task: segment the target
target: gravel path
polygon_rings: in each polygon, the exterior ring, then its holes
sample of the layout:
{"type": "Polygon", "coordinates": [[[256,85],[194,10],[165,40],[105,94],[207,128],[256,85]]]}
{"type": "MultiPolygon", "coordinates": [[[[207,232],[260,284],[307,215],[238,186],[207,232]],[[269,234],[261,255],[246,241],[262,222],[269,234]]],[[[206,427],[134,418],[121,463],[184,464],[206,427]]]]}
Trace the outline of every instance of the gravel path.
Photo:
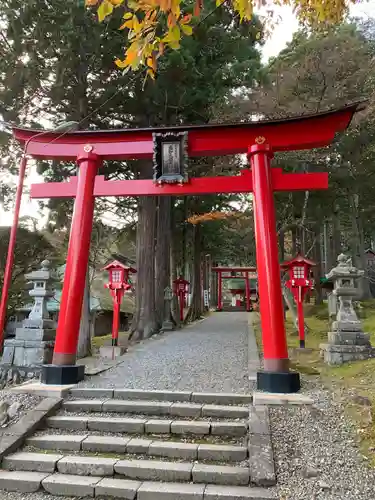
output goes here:
{"type": "Polygon", "coordinates": [[[375,500],[375,471],[369,468],[357,445],[356,428],[345,416],[343,407],[338,397],[323,389],[320,380],[310,379],[304,386],[303,392],[314,398],[315,405],[303,407],[275,408],[271,410],[273,440],[277,469],[279,494],[282,500],[375,500]]]}
{"type": "Polygon", "coordinates": [[[212,392],[246,392],[250,390],[248,379],[248,314],[240,312],[221,312],[212,314],[206,319],[181,330],[149,339],[136,346],[124,356],[124,362],[117,366],[97,376],[92,377],[80,385],[88,387],[118,387],[144,389],[190,390],[212,392]]]}

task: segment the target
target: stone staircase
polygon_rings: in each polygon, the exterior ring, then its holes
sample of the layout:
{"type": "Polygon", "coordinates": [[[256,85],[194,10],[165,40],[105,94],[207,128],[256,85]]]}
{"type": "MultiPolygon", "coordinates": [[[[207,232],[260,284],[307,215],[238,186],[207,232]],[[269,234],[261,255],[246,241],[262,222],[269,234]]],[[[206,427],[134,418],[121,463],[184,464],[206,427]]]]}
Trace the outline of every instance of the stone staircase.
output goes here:
{"type": "Polygon", "coordinates": [[[249,462],[248,430],[250,395],[193,393],[189,392],[94,389],[73,389],[57,415],[47,418],[45,427],[27,439],[23,449],[4,458],[0,472],[0,489],[28,493],[42,490],[53,495],[84,497],[119,498],[137,500],[267,500],[276,498],[270,489],[253,486],[254,480],[249,462]]]}

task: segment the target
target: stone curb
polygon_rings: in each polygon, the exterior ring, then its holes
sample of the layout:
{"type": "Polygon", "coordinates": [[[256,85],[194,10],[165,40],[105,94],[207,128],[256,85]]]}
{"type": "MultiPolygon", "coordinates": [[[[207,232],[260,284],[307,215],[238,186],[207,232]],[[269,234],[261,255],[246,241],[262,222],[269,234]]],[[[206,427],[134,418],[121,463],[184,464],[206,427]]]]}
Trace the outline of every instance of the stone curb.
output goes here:
{"type": "Polygon", "coordinates": [[[31,410],[27,413],[16,423],[0,432],[0,460],[2,460],[4,456],[17,450],[24,443],[25,439],[34,433],[41,425],[45,419],[47,417],[56,410],[60,408],[62,404],[62,399],[51,398],[47,398],[40,402],[35,409],[31,410]]]}
{"type": "Polygon", "coordinates": [[[248,330],[248,375],[249,381],[253,382],[257,380],[256,376],[256,372],[258,372],[260,368],[260,362],[258,348],[256,340],[254,328],[253,323],[253,313],[249,313],[247,326],[248,330]]]}
{"type": "Polygon", "coordinates": [[[269,408],[266,406],[256,406],[250,408],[249,421],[249,434],[248,447],[250,475],[250,483],[259,486],[274,486],[276,483],[276,475],[273,450],[271,437],[269,413],[269,408]]]}

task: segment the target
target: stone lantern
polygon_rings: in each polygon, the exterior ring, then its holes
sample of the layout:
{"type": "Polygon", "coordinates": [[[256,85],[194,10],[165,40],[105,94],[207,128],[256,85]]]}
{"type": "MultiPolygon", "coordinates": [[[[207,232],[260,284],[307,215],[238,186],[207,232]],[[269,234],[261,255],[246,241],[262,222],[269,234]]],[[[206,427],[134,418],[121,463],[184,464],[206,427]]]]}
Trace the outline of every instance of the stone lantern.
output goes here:
{"type": "Polygon", "coordinates": [[[28,373],[37,374],[43,364],[50,364],[52,360],[53,349],[56,332],[55,328],[56,326],[54,321],[50,319],[47,309],[47,301],[54,296],[54,289],[53,285],[55,280],[49,268],[50,264],[49,260],[44,260],[41,264],[41,268],[25,275],[28,286],[31,286],[29,294],[34,300],[29,316],[22,322],[22,327],[16,329],[15,338],[5,340],[2,360],[1,365],[12,366],[18,368],[22,376],[28,373]]]}
{"type": "Polygon", "coordinates": [[[338,257],[338,265],[329,272],[326,276],[333,284],[333,294],[337,297],[338,303],[338,309],[335,320],[333,321],[331,330],[328,334],[328,344],[320,344],[321,353],[326,363],[334,365],[341,364],[355,360],[360,360],[367,359],[374,354],[370,342],[368,334],[364,333],[361,322],[358,318],[353,306],[353,299],[358,298],[358,289],[356,285],[357,280],[364,275],[364,271],[358,269],[352,266],[351,259],[341,253],[338,257]]]}
{"type": "Polygon", "coordinates": [[[171,302],[173,298],[173,291],[171,287],[168,286],[164,288],[164,318],[162,328],[163,331],[170,331],[174,329],[174,325],[172,321],[171,320],[171,312],[170,314],[171,306],[171,302]]]}

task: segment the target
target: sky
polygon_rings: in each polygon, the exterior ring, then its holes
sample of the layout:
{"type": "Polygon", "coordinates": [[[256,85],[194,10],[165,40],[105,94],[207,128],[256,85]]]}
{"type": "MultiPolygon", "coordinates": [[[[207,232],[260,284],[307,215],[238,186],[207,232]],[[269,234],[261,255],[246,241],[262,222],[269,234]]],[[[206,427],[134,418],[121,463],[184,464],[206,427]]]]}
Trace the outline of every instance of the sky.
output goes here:
{"type": "MultiPolygon", "coordinates": [[[[269,39],[266,42],[262,52],[262,57],[265,62],[271,57],[276,56],[292,39],[294,33],[298,28],[298,23],[290,7],[284,6],[276,9],[276,13],[278,20],[269,39]]],[[[41,215],[38,202],[35,200],[31,200],[26,192],[23,197],[21,208],[21,216],[28,215],[39,219],[41,226],[44,222],[46,217],[41,215]]],[[[375,18],[375,0],[363,1],[351,7],[351,16],[368,18],[369,17],[375,18]]],[[[33,183],[42,182],[42,178],[37,174],[35,165],[29,162],[27,183],[24,190],[27,191],[27,186],[33,183]]],[[[0,207],[0,226],[12,225],[12,212],[4,212],[0,207]]]]}

